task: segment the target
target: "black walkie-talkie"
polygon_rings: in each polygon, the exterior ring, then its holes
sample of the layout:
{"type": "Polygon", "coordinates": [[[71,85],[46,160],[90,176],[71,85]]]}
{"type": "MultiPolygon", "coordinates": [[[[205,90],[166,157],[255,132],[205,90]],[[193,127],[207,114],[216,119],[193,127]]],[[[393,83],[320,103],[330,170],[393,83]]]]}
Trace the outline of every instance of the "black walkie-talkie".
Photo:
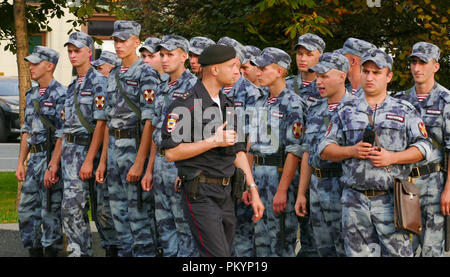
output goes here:
{"type": "Polygon", "coordinates": [[[363,135],[363,142],[370,143],[373,147],[373,145],[375,141],[375,133],[374,129],[375,117],[377,109],[377,105],[376,103],[375,109],[374,116],[372,124],[368,123],[370,124],[365,128],[363,135]]]}

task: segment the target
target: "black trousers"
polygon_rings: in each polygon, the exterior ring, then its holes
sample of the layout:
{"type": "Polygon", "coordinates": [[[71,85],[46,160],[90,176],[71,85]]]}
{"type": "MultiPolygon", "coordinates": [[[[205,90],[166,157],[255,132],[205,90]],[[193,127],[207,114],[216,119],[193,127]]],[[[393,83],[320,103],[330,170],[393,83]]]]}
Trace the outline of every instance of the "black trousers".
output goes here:
{"type": "Polygon", "coordinates": [[[181,190],[182,196],[182,206],[195,241],[199,250],[201,257],[230,257],[232,254],[232,247],[235,234],[236,224],[236,219],[234,209],[234,204],[231,197],[231,185],[223,186],[221,184],[203,183],[198,183],[198,196],[196,200],[191,199],[185,185],[183,185],[181,190]]]}

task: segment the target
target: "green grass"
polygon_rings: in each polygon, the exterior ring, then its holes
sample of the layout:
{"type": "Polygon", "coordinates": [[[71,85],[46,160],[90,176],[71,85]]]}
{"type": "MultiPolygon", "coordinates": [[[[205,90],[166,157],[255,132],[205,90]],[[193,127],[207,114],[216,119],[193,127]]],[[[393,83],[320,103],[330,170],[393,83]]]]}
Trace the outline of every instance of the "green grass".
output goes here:
{"type": "Polygon", "coordinates": [[[0,172],[0,223],[18,223],[18,218],[17,213],[15,210],[15,203],[17,191],[17,180],[15,176],[15,172],[0,172]]]}

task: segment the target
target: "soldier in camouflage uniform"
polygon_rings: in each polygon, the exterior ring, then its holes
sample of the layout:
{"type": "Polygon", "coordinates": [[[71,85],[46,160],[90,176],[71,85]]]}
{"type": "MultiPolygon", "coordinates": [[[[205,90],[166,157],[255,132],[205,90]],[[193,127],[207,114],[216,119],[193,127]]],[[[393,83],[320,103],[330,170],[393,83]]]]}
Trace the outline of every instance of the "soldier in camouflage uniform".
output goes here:
{"type": "Polygon", "coordinates": [[[252,65],[250,61],[253,60],[261,54],[261,50],[255,46],[248,45],[244,47],[244,54],[245,58],[247,61],[246,63],[241,65],[241,72],[244,77],[256,86],[258,87],[260,86],[258,82],[257,81],[257,67],[252,65]]]}
{"type": "Polygon", "coordinates": [[[154,104],[155,92],[159,83],[159,79],[157,71],[143,62],[136,54],[136,50],[139,46],[140,25],[136,22],[119,20],[114,23],[114,44],[118,57],[122,59],[122,66],[114,68],[108,79],[106,112],[107,116],[107,124],[101,160],[96,173],[96,180],[102,184],[107,176],[111,208],[115,227],[120,243],[119,256],[155,256],[155,248],[152,230],[153,224],[151,214],[150,191],[141,191],[140,180],[146,165],[146,161],[149,153],[153,128],[151,124],[154,114],[154,104]],[[108,172],[105,177],[106,165],[106,159],[108,172]]]}
{"type": "Polygon", "coordinates": [[[155,49],[160,53],[164,71],[171,77],[168,80],[160,84],[158,88],[157,96],[155,100],[155,115],[152,123],[155,127],[149,163],[147,167],[146,173],[142,181],[143,190],[150,190],[154,185],[155,209],[155,214],[157,230],[162,247],[164,256],[171,257],[177,256],[182,257],[198,256],[198,252],[194,243],[192,235],[182,210],[181,205],[181,195],[175,192],[174,187],[175,180],[178,175],[174,162],[168,162],[161,147],[161,126],[166,116],[167,110],[173,101],[185,93],[197,82],[197,77],[184,67],[185,62],[188,57],[189,45],[189,41],[183,37],[176,35],[165,35],[155,49]]]}
{"type": "Polygon", "coordinates": [[[116,256],[118,242],[112,220],[106,184],[95,184],[94,175],[94,170],[97,166],[100,155],[99,150],[103,141],[106,119],[104,108],[106,100],[106,93],[107,79],[90,65],[90,58],[92,54],[93,40],[89,35],[79,32],[70,34],[69,41],[63,45],[68,47],[68,54],[71,64],[77,69],[77,76],[68,87],[64,110],[64,137],[62,147],[62,174],[64,185],[62,208],[63,225],[68,241],[69,257],[92,256],[92,236],[90,228],[88,214],[90,197],[94,197],[91,200],[94,217],[102,241],[102,245],[106,250],[106,256],[116,256]],[[96,210],[101,206],[102,210],[96,210]]]}
{"type": "Polygon", "coordinates": [[[211,45],[215,44],[215,42],[209,38],[197,36],[190,39],[189,44],[189,60],[191,69],[193,73],[200,77],[201,71],[201,65],[198,63],[198,59],[201,54],[205,48],[211,45]]]}
{"type": "Polygon", "coordinates": [[[420,189],[420,199],[423,230],[421,236],[413,236],[414,252],[420,244],[421,248],[421,256],[443,256],[444,234],[444,215],[450,214],[447,207],[450,200],[450,186],[445,181],[444,174],[447,169],[444,158],[450,148],[450,129],[446,126],[450,126],[450,97],[449,90],[437,83],[434,77],[439,68],[440,49],[435,45],[424,42],[418,42],[413,47],[411,57],[411,70],[415,83],[411,89],[397,93],[396,97],[409,101],[419,112],[425,125],[427,132],[435,147],[431,159],[417,163],[411,173],[411,177],[415,178],[415,183],[420,189]]]}
{"type": "MultiPolygon", "coordinates": [[[[254,107],[256,100],[262,96],[263,92],[247,79],[238,72],[237,71],[234,80],[234,84],[228,86],[221,89],[221,92],[225,94],[234,104],[235,110],[239,118],[244,120],[241,126],[248,126],[248,118],[246,112],[248,108],[254,107]]],[[[254,246],[253,237],[254,228],[252,227],[254,224],[251,220],[253,212],[251,207],[241,201],[237,203],[236,208],[237,227],[234,242],[234,255],[240,257],[247,257],[254,256],[254,246]]],[[[245,50],[243,45],[234,39],[227,37],[221,37],[216,44],[230,46],[235,49],[238,62],[240,67],[248,62],[247,58],[245,56],[245,50]]],[[[248,129],[241,129],[240,132],[244,135],[248,135],[248,129]]],[[[247,155],[247,159],[251,159],[251,155],[247,155]]]]}
{"type": "Polygon", "coordinates": [[[91,62],[91,65],[95,67],[97,71],[104,75],[106,77],[108,77],[111,70],[117,66],[120,65],[121,61],[120,60],[115,53],[108,51],[102,51],[100,57],[96,60],[91,62]]]}
{"type": "Polygon", "coordinates": [[[318,63],[320,56],[324,51],[326,45],[322,38],[313,34],[308,33],[299,37],[297,45],[295,46],[296,54],[296,62],[298,70],[298,75],[290,76],[286,79],[286,84],[289,89],[294,91],[297,94],[301,96],[308,106],[312,103],[320,99],[320,95],[318,91],[315,79],[316,77],[315,73],[308,72],[308,69],[318,63]]]}
{"type": "Polygon", "coordinates": [[[313,235],[319,256],[326,257],[345,256],[341,231],[341,208],[340,201],[342,189],[342,184],[339,179],[342,174],[341,164],[322,160],[318,155],[317,148],[327,129],[331,116],[339,102],[348,100],[352,97],[345,87],[346,74],[349,67],[348,61],[342,54],[334,53],[324,53],[321,57],[319,63],[308,70],[317,72],[317,85],[322,99],[310,105],[307,113],[306,128],[302,143],[305,150],[302,159],[299,190],[295,207],[297,215],[302,217],[307,214],[307,206],[306,193],[310,185],[310,216],[313,229],[313,235]]]}
{"type": "MultiPolygon", "coordinates": [[[[325,43],[319,36],[308,33],[299,37],[295,47],[296,51],[296,62],[298,70],[298,75],[290,76],[286,78],[286,86],[297,94],[301,96],[308,106],[320,99],[320,94],[317,88],[316,79],[315,81],[316,75],[314,72],[309,72],[308,69],[318,63],[318,61],[326,46],[325,43]]],[[[300,236],[301,248],[297,256],[316,256],[318,255],[312,234],[313,233],[309,215],[307,215],[300,220],[300,236]]],[[[296,186],[299,182],[297,175],[293,178],[296,186]]]]}
{"type": "Polygon", "coordinates": [[[156,48],[161,41],[161,39],[154,37],[150,37],[145,40],[145,41],[143,46],[139,48],[139,51],[141,55],[142,60],[150,66],[157,70],[157,71],[160,75],[160,80],[161,82],[165,81],[170,77],[163,70],[160,56],[159,51],[156,50],[156,48]]]}
{"type": "Polygon", "coordinates": [[[390,97],[387,93],[387,86],[393,75],[391,71],[393,62],[392,58],[383,51],[378,49],[371,49],[365,53],[362,59],[362,75],[361,79],[364,92],[361,96],[350,101],[341,102],[333,115],[325,138],[320,144],[317,151],[322,159],[338,162],[342,161],[343,172],[341,180],[344,184],[341,201],[342,205],[342,231],[344,239],[344,245],[347,256],[413,256],[412,247],[407,233],[394,229],[394,218],[393,178],[407,179],[411,171],[410,163],[418,162],[424,158],[428,160],[433,151],[431,141],[427,138],[427,134],[420,116],[413,106],[408,102],[390,97]],[[373,129],[378,138],[373,144],[362,141],[364,130],[369,124],[373,125],[373,129]]]}
{"type": "Polygon", "coordinates": [[[300,97],[286,87],[285,77],[290,65],[291,59],[287,53],[277,48],[270,47],[264,49],[259,57],[252,62],[258,69],[258,80],[262,86],[267,86],[270,93],[258,99],[255,105],[255,109],[250,122],[250,152],[253,156],[253,174],[259,189],[261,199],[268,212],[254,226],[254,249],[256,256],[261,257],[295,257],[295,247],[297,224],[297,219],[294,209],[295,198],[292,183],[302,152],[300,142],[304,124],[304,115],[305,103],[300,97]]]}
{"type": "Polygon", "coordinates": [[[366,41],[360,39],[352,38],[348,38],[345,42],[341,51],[341,52],[348,60],[350,64],[350,68],[348,74],[348,79],[350,83],[346,86],[347,90],[351,92],[354,95],[358,95],[362,94],[362,90],[360,89],[361,61],[363,54],[370,49],[376,48],[376,46],[366,41]]]}
{"type": "Polygon", "coordinates": [[[24,182],[21,191],[21,197],[18,209],[19,231],[24,248],[29,251],[30,256],[35,257],[46,256],[50,257],[57,256],[57,252],[62,249],[63,242],[61,217],[62,183],[59,179],[59,157],[61,150],[61,144],[63,121],[61,114],[64,109],[64,103],[66,96],[66,88],[53,78],[53,73],[58,62],[59,54],[55,50],[41,46],[36,46],[32,54],[24,59],[30,63],[31,78],[40,84],[29,89],[26,94],[25,119],[21,131],[22,137],[19,158],[16,173],[17,180],[24,182]],[[24,169],[24,163],[30,152],[30,157],[27,163],[27,170],[24,169]],[[51,199],[47,198],[46,189],[51,189],[51,199]],[[49,162],[50,156],[53,149],[53,156],[49,162]]]}

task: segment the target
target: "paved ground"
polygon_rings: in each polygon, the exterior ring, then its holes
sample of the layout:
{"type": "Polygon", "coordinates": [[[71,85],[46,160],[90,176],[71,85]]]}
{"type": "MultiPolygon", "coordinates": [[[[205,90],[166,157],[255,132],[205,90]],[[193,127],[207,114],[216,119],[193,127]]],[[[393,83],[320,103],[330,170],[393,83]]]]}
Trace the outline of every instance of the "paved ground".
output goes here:
{"type": "Polygon", "coordinates": [[[0,144],[0,171],[15,171],[17,164],[19,153],[20,144],[18,143],[4,143],[0,144]]]}
{"type": "MultiPolygon", "coordinates": [[[[18,229],[18,224],[0,224],[0,257],[29,257],[28,252],[24,249],[20,240],[18,229]]],[[[95,224],[91,223],[91,229],[93,232],[94,253],[94,257],[104,257],[104,251],[100,244],[100,238],[97,231],[95,224]]],[[[65,251],[60,253],[60,257],[64,257],[68,255],[65,251]]]]}

